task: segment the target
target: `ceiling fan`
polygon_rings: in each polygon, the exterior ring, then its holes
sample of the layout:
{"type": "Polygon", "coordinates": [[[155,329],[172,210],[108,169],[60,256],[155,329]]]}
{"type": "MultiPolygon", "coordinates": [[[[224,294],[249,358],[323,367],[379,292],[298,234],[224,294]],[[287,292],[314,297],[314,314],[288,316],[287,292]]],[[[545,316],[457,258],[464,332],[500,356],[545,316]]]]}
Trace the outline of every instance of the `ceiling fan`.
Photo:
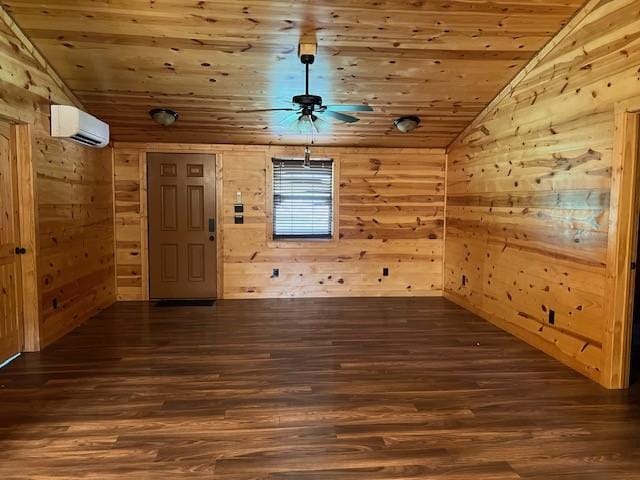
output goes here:
{"type": "Polygon", "coordinates": [[[322,122],[322,117],[326,116],[338,121],[346,123],[355,123],[361,119],[341,112],[364,112],[373,111],[373,108],[368,105],[323,105],[321,96],[309,94],[309,87],[310,65],[314,64],[317,45],[309,43],[301,43],[299,46],[299,55],[301,63],[305,65],[305,93],[292,98],[292,107],[286,108],[279,108],[244,110],[237,113],[249,113],[278,111],[291,112],[280,124],[285,124],[291,120],[290,126],[297,125],[299,130],[302,131],[302,127],[309,127],[312,132],[319,134],[318,123],[322,122]]]}

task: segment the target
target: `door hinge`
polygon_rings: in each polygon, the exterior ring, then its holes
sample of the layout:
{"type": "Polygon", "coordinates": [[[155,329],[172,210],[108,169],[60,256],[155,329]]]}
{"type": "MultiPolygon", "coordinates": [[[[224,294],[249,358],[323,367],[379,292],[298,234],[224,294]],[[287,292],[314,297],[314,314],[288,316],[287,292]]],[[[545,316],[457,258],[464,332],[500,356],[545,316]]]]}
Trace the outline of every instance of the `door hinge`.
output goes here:
{"type": "Polygon", "coordinates": [[[631,270],[636,270],[636,262],[631,262],[631,270]]]}

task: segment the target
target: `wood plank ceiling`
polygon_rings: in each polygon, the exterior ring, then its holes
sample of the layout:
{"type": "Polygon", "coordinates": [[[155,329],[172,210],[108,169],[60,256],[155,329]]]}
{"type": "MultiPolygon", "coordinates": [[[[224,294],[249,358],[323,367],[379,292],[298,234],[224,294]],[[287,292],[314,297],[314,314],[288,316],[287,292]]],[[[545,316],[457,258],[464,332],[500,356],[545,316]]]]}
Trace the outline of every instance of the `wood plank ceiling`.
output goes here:
{"type": "Polygon", "coordinates": [[[255,144],[301,144],[308,138],[279,124],[283,114],[246,114],[236,110],[287,106],[287,99],[304,91],[304,70],[297,60],[297,45],[301,36],[316,38],[320,54],[312,70],[311,91],[324,97],[325,103],[368,103],[376,111],[360,114],[361,122],[351,125],[333,124],[316,142],[329,145],[445,147],[526,63],[567,22],[583,2],[579,0],[438,0],[0,0],[7,10],[91,112],[111,123],[114,140],[255,144]],[[148,109],[160,106],[175,108],[181,115],[179,123],[168,129],[157,126],[147,116],[148,109]],[[419,114],[424,123],[410,135],[395,131],[391,120],[405,114],[419,114]]]}

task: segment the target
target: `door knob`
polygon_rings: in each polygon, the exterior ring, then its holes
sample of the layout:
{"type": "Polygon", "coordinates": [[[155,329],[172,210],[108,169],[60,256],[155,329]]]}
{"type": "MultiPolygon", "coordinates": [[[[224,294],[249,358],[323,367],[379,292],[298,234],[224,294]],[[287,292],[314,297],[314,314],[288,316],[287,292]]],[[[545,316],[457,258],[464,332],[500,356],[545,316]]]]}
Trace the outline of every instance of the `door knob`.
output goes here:
{"type": "Polygon", "coordinates": [[[15,254],[18,255],[22,255],[26,254],[26,248],[22,247],[16,247],[15,250],[15,254]]]}

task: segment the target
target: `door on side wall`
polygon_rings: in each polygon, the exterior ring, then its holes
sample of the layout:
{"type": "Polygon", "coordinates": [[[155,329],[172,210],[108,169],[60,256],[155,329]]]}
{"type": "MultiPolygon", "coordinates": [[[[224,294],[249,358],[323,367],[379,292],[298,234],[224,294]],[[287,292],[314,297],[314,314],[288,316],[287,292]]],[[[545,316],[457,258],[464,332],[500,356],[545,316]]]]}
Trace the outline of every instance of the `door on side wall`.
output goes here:
{"type": "Polygon", "coordinates": [[[634,274],[635,282],[634,291],[632,328],[631,351],[630,384],[636,384],[640,379],[640,268],[638,268],[638,262],[640,259],[640,241],[636,242],[637,253],[634,262],[636,266],[634,274]]]}
{"type": "Polygon", "coordinates": [[[216,202],[215,181],[215,156],[203,154],[180,154],[154,153],[148,155],[149,270],[150,286],[150,298],[155,299],[199,299],[216,297],[216,202]]]}
{"type": "MultiPolygon", "coordinates": [[[[633,285],[634,290],[632,309],[633,312],[631,338],[630,365],[630,384],[638,384],[640,381],[640,219],[637,218],[640,214],[640,200],[636,200],[636,208],[635,213],[636,217],[636,235],[635,242],[636,252],[635,256],[632,260],[634,267],[632,272],[634,280],[633,285]]],[[[640,195],[640,174],[638,174],[636,180],[636,195],[640,195]]],[[[640,159],[640,142],[637,147],[638,148],[637,159],[640,159]]],[[[640,131],[636,137],[640,139],[640,131]]]]}
{"type": "Polygon", "coordinates": [[[23,350],[23,330],[20,304],[21,298],[19,229],[17,201],[17,177],[16,164],[11,152],[10,131],[9,125],[0,122],[0,363],[23,350]]]}

